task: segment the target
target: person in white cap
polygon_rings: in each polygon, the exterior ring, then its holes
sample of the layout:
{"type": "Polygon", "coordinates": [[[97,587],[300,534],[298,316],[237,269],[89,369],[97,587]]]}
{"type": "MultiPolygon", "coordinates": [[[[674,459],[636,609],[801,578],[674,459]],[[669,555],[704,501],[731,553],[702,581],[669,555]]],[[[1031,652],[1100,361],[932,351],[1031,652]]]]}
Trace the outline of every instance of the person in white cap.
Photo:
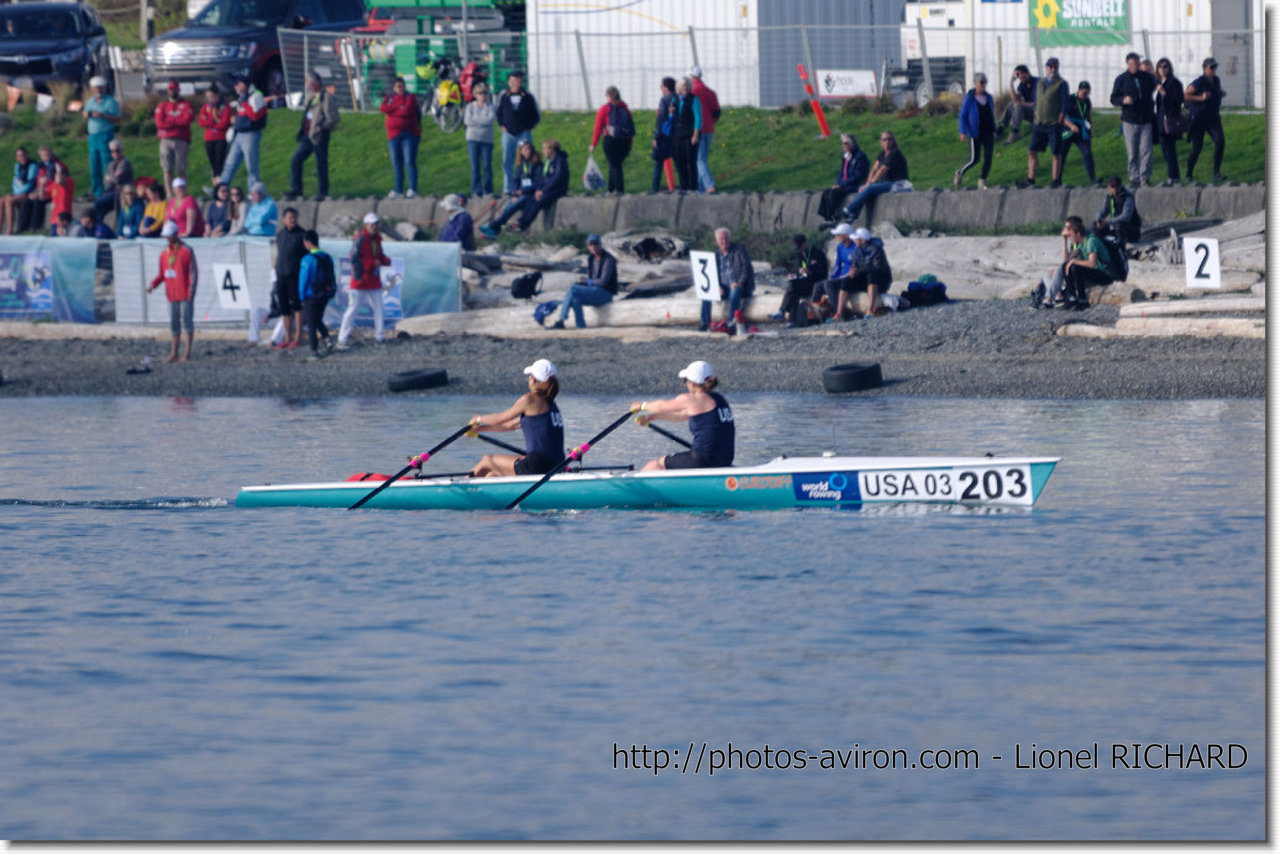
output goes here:
{"type": "Polygon", "coordinates": [[[164,283],[166,297],[169,302],[172,339],[171,352],[165,362],[187,361],[191,358],[194,332],[194,312],[193,305],[198,282],[198,269],[194,253],[179,237],[177,224],[171,221],[165,223],[161,233],[168,241],[168,245],[160,252],[158,275],[151,280],[148,293],[164,283]],[[179,358],[179,345],[181,333],[184,327],[187,335],[185,353],[179,358]]]}
{"type": "Polygon", "coordinates": [[[447,214],[447,219],[437,238],[438,242],[459,242],[464,251],[474,251],[476,247],[474,234],[475,230],[474,220],[466,209],[466,199],[459,194],[448,194],[441,203],[447,214]]]}
{"type": "Polygon", "coordinates": [[[692,80],[692,94],[700,101],[702,112],[702,124],[697,145],[696,166],[698,190],[703,193],[710,194],[717,192],[709,167],[708,160],[716,121],[720,118],[721,112],[717,94],[702,81],[703,73],[700,66],[694,66],[690,71],[689,76],[692,80]]]}
{"type": "Polygon", "coordinates": [[[186,188],[186,179],[177,176],[173,181],[173,193],[166,205],[166,220],[177,223],[179,237],[204,237],[205,225],[204,218],[196,199],[188,194],[186,188]]]}
{"type": "Polygon", "coordinates": [[[847,223],[839,223],[830,232],[837,240],[835,263],[828,278],[815,284],[810,297],[810,302],[818,308],[821,314],[829,316],[834,312],[835,307],[840,301],[840,289],[848,282],[853,268],[855,249],[853,238],[856,230],[847,223]]]}
{"type": "Polygon", "coordinates": [[[384,337],[382,284],[379,268],[391,264],[390,259],[383,252],[378,215],[371,212],[365,215],[362,228],[355,237],[350,254],[351,270],[351,279],[348,291],[348,304],[342,318],[337,345],[338,349],[346,349],[360,304],[367,304],[373,314],[376,340],[381,343],[384,337]]]}
{"type": "Polygon", "coordinates": [[[556,366],[548,359],[540,358],[524,369],[529,389],[510,407],[502,412],[474,416],[471,421],[473,432],[495,432],[523,430],[526,452],[523,456],[508,454],[486,454],[470,473],[472,477],[490,477],[520,475],[540,475],[549,472],[564,459],[564,421],[555,399],[558,393],[558,375],[556,366]]]}
{"type": "Polygon", "coordinates": [[[732,466],[735,450],[735,432],[733,411],[725,398],[715,390],[718,381],[710,363],[696,359],[676,375],[685,382],[685,392],[671,399],[631,403],[631,412],[638,413],[637,422],[646,426],[654,419],[676,421],[687,419],[692,441],[690,450],[649,460],[642,471],[721,467],[732,466]]]}
{"type": "Polygon", "coordinates": [[[266,185],[259,181],[252,184],[249,197],[250,203],[244,218],[243,233],[256,236],[273,237],[276,233],[279,216],[276,204],[272,198],[267,195],[266,185]]]}
{"type": "Polygon", "coordinates": [[[107,82],[104,77],[94,75],[89,82],[94,94],[87,99],[82,110],[86,119],[91,176],[91,191],[95,198],[104,194],[104,177],[111,160],[109,145],[115,134],[115,127],[121,120],[121,109],[116,99],[106,92],[107,82]]]}

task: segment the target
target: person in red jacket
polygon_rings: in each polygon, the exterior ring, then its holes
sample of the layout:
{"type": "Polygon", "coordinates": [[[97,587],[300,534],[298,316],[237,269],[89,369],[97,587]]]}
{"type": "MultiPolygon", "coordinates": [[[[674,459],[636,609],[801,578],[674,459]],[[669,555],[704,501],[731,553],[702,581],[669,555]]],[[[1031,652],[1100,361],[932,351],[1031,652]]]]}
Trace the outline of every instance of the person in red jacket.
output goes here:
{"type": "Polygon", "coordinates": [[[346,349],[357,312],[361,303],[368,303],[373,314],[375,326],[375,337],[378,342],[383,342],[383,303],[382,284],[379,268],[390,264],[390,259],[383,253],[378,215],[371,212],[364,217],[362,230],[356,234],[351,254],[352,274],[348,292],[348,304],[342,319],[337,344],[338,349],[346,349]]]}
{"type": "Polygon", "coordinates": [[[232,110],[225,102],[216,83],[206,89],[205,100],[196,119],[198,125],[204,129],[203,136],[206,154],[211,168],[211,174],[216,180],[224,168],[229,146],[226,136],[233,119],[232,110]]]}
{"type": "Polygon", "coordinates": [[[692,79],[692,94],[697,97],[702,107],[702,125],[699,136],[696,165],[699,191],[708,194],[717,192],[709,167],[708,159],[716,121],[720,116],[721,111],[716,93],[702,82],[702,69],[696,65],[688,74],[692,79]]]}
{"type": "Polygon", "coordinates": [[[186,177],[191,133],[190,126],[194,118],[194,112],[190,104],[180,97],[178,80],[170,80],[167,98],[156,106],[154,117],[158,136],[160,141],[159,152],[166,193],[172,192],[172,178],[186,177]]]}
{"type": "Polygon", "coordinates": [[[609,167],[607,188],[609,192],[624,193],[623,163],[630,153],[635,133],[635,125],[627,104],[621,99],[619,88],[610,85],[606,90],[606,102],[597,112],[590,149],[593,153],[603,134],[604,140],[604,154],[609,167]]]}
{"type": "Polygon", "coordinates": [[[148,294],[163,283],[167,300],[169,301],[172,342],[171,352],[166,362],[186,361],[191,358],[194,332],[194,299],[198,282],[198,269],[195,257],[190,247],[181,242],[176,223],[170,221],[165,224],[162,234],[168,241],[168,245],[160,254],[158,275],[152,279],[148,289],[148,294]],[[187,334],[185,353],[179,358],[180,333],[184,327],[187,334]]]}
{"type": "Polygon", "coordinates": [[[421,114],[417,98],[408,91],[403,77],[396,77],[391,91],[385,93],[380,109],[384,113],[389,150],[394,172],[394,188],[386,198],[394,199],[404,195],[408,198],[416,198],[418,181],[417,158],[421,134],[421,114]],[[406,166],[408,173],[408,188],[406,192],[405,180],[406,166]]]}

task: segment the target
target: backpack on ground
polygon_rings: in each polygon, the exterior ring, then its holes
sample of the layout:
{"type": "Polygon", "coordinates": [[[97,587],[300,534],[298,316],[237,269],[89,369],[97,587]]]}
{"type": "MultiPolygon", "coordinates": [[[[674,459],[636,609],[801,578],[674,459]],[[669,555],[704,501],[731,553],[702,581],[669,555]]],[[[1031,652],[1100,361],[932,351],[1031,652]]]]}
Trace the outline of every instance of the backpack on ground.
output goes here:
{"type": "Polygon", "coordinates": [[[923,307],[948,302],[945,283],[935,281],[911,281],[902,295],[907,301],[911,307],[923,307]]]}
{"type": "Polygon", "coordinates": [[[535,320],[539,325],[543,325],[546,318],[556,311],[559,307],[561,301],[555,300],[550,300],[538,304],[534,311],[533,316],[535,320]]]}
{"type": "Polygon", "coordinates": [[[1115,235],[1109,232],[1099,237],[1106,248],[1109,258],[1106,269],[1114,282],[1126,282],[1129,269],[1128,258],[1123,245],[1115,235]]]}
{"type": "Polygon", "coordinates": [[[315,254],[316,273],[312,285],[312,290],[315,297],[323,299],[332,299],[337,294],[337,281],[332,256],[322,251],[315,254]]]}
{"type": "Polygon", "coordinates": [[[632,116],[628,108],[611,104],[609,114],[609,124],[613,130],[613,136],[621,138],[635,137],[636,130],[632,116]]]}
{"type": "Polygon", "coordinates": [[[536,271],[522,275],[514,280],[510,285],[512,297],[518,299],[531,299],[541,291],[540,284],[542,277],[542,272],[536,271]]]}

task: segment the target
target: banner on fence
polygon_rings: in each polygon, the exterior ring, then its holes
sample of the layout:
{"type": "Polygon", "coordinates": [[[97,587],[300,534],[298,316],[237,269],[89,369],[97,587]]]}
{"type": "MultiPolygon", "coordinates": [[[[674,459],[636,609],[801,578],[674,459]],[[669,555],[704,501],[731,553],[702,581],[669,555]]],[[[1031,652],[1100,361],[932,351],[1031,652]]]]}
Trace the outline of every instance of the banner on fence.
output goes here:
{"type": "Polygon", "coordinates": [[[818,84],[818,95],[823,98],[876,97],[878,93],[875,72],[871,70],[818,70],[814,73],[818,84]]]}
{"type": "Polygon", "coordinates": [[[33,321],[37,320],[85,323],[95,323],[94,298],[94,276],[98,243],[93,239],[6,237],[0,239],[0,318],[33,321]]]}
{"type": "Polygon", "coordinates": [[[1041,47],[1114,45],[1129,43],[1128,0],[1036,0],[1028,5],[1030,27],[1037,30],[1041,47]]]}

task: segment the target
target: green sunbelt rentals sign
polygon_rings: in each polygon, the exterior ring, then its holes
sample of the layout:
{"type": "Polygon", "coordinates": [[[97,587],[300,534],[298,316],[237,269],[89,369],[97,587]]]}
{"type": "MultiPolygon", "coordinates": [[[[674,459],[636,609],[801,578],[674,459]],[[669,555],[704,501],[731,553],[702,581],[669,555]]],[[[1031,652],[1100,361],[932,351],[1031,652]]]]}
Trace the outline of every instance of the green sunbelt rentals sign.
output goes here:
{"type": "Polygon", "coordinates": [[[1125,44],[1129,42],[1128,0],[1032,0],[1028,3],[1030,27],[1034,33],[1038,31],[1039,43],[1042,47],[1125,44]]]}

